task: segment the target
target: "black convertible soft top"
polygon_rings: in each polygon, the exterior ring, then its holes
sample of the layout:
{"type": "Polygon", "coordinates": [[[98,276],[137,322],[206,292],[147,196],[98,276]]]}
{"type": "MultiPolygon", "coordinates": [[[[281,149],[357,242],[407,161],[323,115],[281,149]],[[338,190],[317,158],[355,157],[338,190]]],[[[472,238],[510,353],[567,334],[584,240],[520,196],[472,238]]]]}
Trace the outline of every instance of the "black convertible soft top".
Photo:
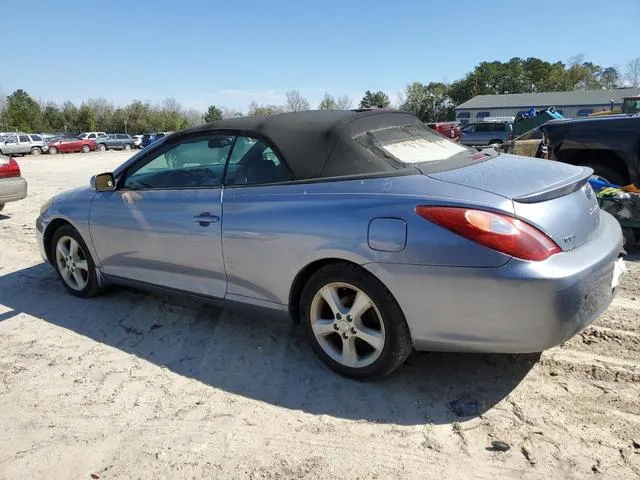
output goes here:
{"type": "Polygon", "coordinates": [[[392,126],[423,125],[419,118],[412,114],[398,111],[380,109],[376,110],[325,110],[296,112],[265,116],[249,116],[222,120],[184,130],[172,135],[172,138],[218,130],[228,131],[266,139],[272,144],[297,179],[305,179],[390,172],[400,169],[406,170],[406,166],[402,167],[374,154],[353,139],[362,133],[392,126]]]}

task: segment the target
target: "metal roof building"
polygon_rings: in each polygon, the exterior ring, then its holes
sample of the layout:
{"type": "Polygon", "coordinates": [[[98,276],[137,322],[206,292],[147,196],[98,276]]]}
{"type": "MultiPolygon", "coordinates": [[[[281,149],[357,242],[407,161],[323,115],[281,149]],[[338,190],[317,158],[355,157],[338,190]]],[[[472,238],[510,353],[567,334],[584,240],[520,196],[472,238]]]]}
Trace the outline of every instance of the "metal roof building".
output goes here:
{"type": "Polygon", "coordinates": [[[610,110],[612,101],[614,107],[621,107],[624,97],[640,95],[640,88],[622,88],[611,90],[593,90],[558,92],[525,93],[492,95],[479,95],[456,107],[456,119],[466,123],[484,119],[488,117],[515,117],[519,111],[526,112],[532,108],[541,109],[553,107],[565,117],[572,118],[586,116],[597,111],[610,110]]]}

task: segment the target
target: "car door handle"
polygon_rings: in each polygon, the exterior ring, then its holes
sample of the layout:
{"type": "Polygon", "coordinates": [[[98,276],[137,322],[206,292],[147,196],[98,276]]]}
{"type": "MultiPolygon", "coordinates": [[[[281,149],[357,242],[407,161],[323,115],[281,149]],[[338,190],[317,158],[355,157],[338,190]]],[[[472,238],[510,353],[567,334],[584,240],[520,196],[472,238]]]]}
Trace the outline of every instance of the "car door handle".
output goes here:
{"type": "Polygon", "coordinates": [[[211,223],[215,223],[219,222],[220,218],[217,216],[213,215],[208,212],[204,212],[199,215],[193,217],[193,220],[198,223],[202,226],[207,226],[211,224],[211,223]]]}

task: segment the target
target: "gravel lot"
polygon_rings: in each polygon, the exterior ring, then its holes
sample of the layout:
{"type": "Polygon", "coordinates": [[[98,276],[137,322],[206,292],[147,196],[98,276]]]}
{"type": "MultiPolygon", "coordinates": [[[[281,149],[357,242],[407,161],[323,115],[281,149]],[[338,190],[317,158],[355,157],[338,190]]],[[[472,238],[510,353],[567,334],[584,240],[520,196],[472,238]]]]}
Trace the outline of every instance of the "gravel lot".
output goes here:
{"type": "Polygon", "coordinates": [[[42,263],[35,244],[33,225],[41,204],[52,195],[67,188],[87,184],[91,174],[112,169],[128,157],[124,151],[18,158],[30,189],[26,200],[8,205],[0,215],[0,460],[0,478],[152,478],[439,478],[512,478],[529,479],[640,478],[640,266],[632,260],[617,299],[600,320],[568,342],[539,356],[432,354],[415,355],[393,377],[378,383],[358,383],[333,375],[316,360],[299,329],[287,323],[191,305],[122,288],[92,300],[80,300],[66,294],[49,266],[42,263]],[[491,441],[506,441],[512,448],[505,452],[491,450],[491,441]],[[461,411],[454,413],[451,402],[457,400],[461,411]]]}

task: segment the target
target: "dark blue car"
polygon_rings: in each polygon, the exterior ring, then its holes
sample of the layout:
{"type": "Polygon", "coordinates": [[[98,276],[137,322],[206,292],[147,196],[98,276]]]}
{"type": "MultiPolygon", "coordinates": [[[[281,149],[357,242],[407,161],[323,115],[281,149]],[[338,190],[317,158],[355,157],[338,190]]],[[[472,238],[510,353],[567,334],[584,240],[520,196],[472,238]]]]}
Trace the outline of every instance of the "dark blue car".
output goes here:
{"type": "Polygon", "coordinates": [[[143,135],[140,146],[142,148],[144,148],[161,138],[173,132],[154,132],[152,133],[148,133],[143,135]]]}

